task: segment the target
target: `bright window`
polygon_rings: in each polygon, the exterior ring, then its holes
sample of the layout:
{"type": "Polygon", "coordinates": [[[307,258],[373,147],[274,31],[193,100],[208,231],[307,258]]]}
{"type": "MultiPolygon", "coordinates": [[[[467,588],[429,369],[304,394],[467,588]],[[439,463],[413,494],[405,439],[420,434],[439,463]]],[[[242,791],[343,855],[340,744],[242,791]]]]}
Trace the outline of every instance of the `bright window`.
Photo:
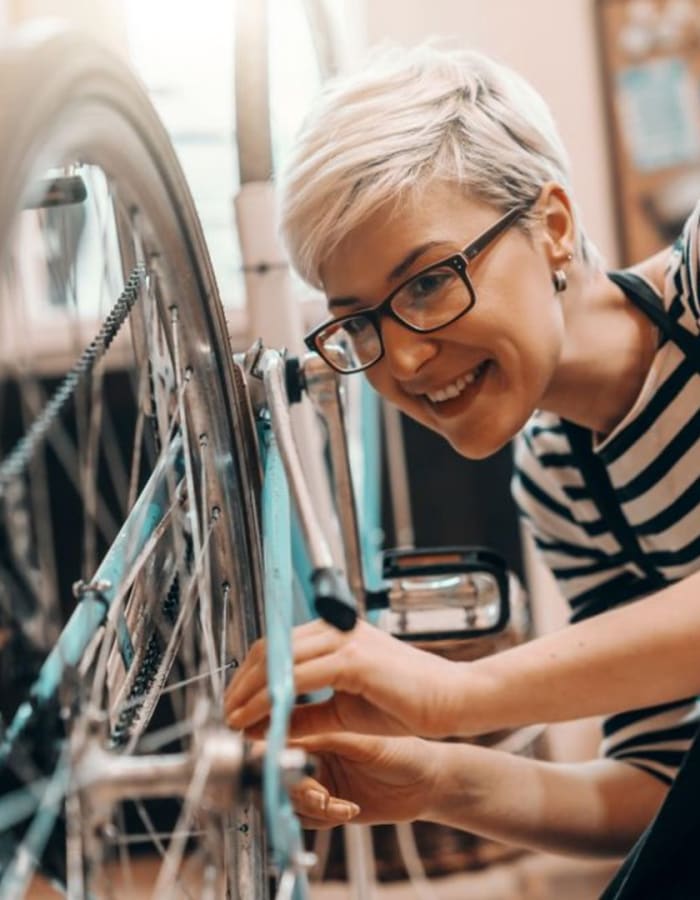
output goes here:
{"type": "MultiPolygon", "coordinates": [[[[235,231],[233,198],[238,188],[238,166],[235,135],[234,60],[234,5],[220,0],[199,0],[195,3],[173,3],[169,0],[125,0],[128,36],[132,59],[173,141],[195,199],[225,305],[231,309],[244,306],[244,286],[241,271],[241,257],[235,231]]],[[[320,75],[303,2],[288,0],[269,0],[270,108],[274,165],[278,166],[320,84],[320,75]]]]}

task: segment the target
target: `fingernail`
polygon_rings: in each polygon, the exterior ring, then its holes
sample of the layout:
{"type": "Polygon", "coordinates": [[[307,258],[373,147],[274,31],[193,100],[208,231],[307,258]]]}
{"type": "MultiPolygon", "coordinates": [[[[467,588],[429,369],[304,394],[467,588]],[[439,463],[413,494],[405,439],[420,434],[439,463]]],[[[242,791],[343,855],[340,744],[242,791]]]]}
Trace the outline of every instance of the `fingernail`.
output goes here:
{"type": "Polygon", "coordinates": [[[361,811],[357,804],[347,801],[332,799],[328,802],[326,812],[333,817],[347,821],[353,818],[361,811]]]}
{"type": "Polygon", "coordinates": [[[229,725],[236,727],[242,722],[242,717],[241,710],[236,710],[228,715],[228,721],[229,725]]]}
{"type": "Polygon", "coordinates": [[[313,789],[306,792],[306,800],[315,808],[322,811],[326,811],[328,800],[328,795],[318,790],[313,789]]]}

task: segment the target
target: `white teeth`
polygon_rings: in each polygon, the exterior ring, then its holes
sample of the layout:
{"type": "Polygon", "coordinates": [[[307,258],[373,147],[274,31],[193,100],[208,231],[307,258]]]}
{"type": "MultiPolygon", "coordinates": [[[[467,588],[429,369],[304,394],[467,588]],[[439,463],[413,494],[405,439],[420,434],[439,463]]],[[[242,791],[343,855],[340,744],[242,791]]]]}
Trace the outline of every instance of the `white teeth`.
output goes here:
{"type": "Polygon", "coordinates": [[[454,383],[434,392],[425,394],[431,402],[438,403],[459,396],[464,390],[467,384],[472,384],[477,380],[484,370],[487,361],[485,361],[464,376],[460,376],[454,383]]]}

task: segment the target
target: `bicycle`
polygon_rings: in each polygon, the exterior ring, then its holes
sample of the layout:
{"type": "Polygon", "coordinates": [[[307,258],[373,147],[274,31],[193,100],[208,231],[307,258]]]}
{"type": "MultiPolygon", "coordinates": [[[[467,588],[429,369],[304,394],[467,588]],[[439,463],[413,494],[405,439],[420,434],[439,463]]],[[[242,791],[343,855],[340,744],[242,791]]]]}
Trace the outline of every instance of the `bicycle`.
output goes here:
{"type": "MultiPolygon", "coordinates": [[[[221,307],[193,204],[165,133],[138,84],[120,63],[74,35],[57,32],[22,37],[0,57],[0,84],[7,86],[0,116],[0,247],[0,312],[5,336],[0,383],[4,457],[0,463],[0,634],[2,638],[3,728],[0,740],[3,797],[0,801],[0,896],[23,896],[37,867],[65,883],[70,896],[115,895],[139,873],[139,857],[158,858],[153,896],[262,897],[304,896],[306,857],[286,799],[286,785],[308,771],[305,758],[283,754],[285,715],[294,697],[282,696],[280,722],[264,765],[267,818],[277,856],[276,884],[270,885],[264,825],[246,784],[260,781],[259,764],[248,759],[243,739],[223,726],[221,701],[226,678],[264,627],[265,576],[281,567],[263,560],[265,484],[270,459],[291,491],[305,540],[308,608],[347,629],[366,605],[392,606],[385,590],[367,591],[339,395],[318,359],[304,361],[303,382],[328,428],[349,585],[327,547],[288,436],[288,393],[301,393],[281,353],[259,349],[247,360],[232,361],[221,307]],[[36,336],[35,289],[50,297],[67,333],[66,350],[84,347],[77,364],[56,385],[22,346],[22,334],[36,336]],[[87,295],[84,244],[101,276],[98,301],[87,295]],[[86,335],[94,318],[97,337],[88,345],[86,335]],[[72,528],[56,527],[72,517],[72,528]]],[[[495,629],[504,625],[499,591],[490,595],[495,629]]],[[[479,593],[468,578],[467,590],[455,604],[461,609],[479,593]]],[[[269,546],[288,556],[287,538],[278,534],[269,546]]],[[[399,624],[416,610],[402,609],[399,624]]],[[[283,644],[289,619],[277,634],[283,644]]]]}
{"type": "MultiPolygon", "coordinates": [[[[358,382],[360,397],[349,397],[348,385],[315,354],[285,360],[281,354],[258,344],[236,359],[244,372],[256,417],[274,432],[277,461],[287,481],[272,505],[277,549],[287,541],[286,563],[275,557],[270,568],[285,571],[286,594],[269,591],[267,674],[273,700],[270,733],[274,735],[273,760],[283,747],[286,722],[294,700],[288,642],[293,618],[290,587],[293,566],[307,589],[296,624],[319,613],[338,627],[349,630],[359,614],[401,639],[454,658],[474,658],[525,640],[529,630],[529,611],[521,585],[496,552],[479,547],[405,548],[383,552],[383,565],[376,566],[381,552],[376,531],[381,518],[377,453],[378,410],[364,382],[358,382]],[[326,439],[325,460],[342,537],[343,559],[338,567],[317,515],[290,424],[290,405],[303,397],[312,403],[326,439]],[[304,538],[302,558],[290,538],[293,511],[304,538]],[[352,461],[349,443],[358,427],[363,453],[352,461]]],[[[353,825],[344,827],[351,897],[371,897],[375,880],[369,829],[353,825]]],[[[398,848],[409,878],[420,896],[431,896],[411,825],[396,825],[398,848]]],[[[490,745],[509,752],[525,752],[543,729],[539,725],[491,737],[490,745]]],[[[323,874],[329,851],[328,832],[320,832],[314,843],[316,878],[323,874]]],[[[280,819],[280,810],[269,797],[266,808],[268,823],[280,819]]],[[[272,844],[282,843],[290,851],[295,842],[280,834],[272,844]]],[[[268,499],[278,489],[268,487],[268,499]]]]}
{"type": "Polygon", "coordinates": [[[0,215],[2,343],[1,385],[4,455],[0,468],[0,520],[4,538],[0,567],[4,723],[0,751],[3,774],[1,897],[23,896],[37,866],[66,884],[69,896],[109,895],[133,881],[137,858],[147,845],[159,860],[154,895],[191,896],[193,879],[201,896],[264,897],[268,880],[260,815],[240,784],[247,767],[243,741],[221,723],[221,699],[226,676],[261,630],[262,569],[256,502],[249,472],[243,411],[216,286],[193,204],[166,134],[134,76],[112,56],[72,33],[42,30],[22,33],[3,49],[0,70],[3,99],[0,112],[0,215]],[[66,352],[85,349],[63,380],[37,377],[37,357],[22,342],[47,317],[52,331],[64,329],[66,352]],[[99,297],[88,296],[85,258],[99,273],[99,297]],[[53,298],[54,310],[36,305],[38,294],[53,298]],[[170,798],[151,805],[150,796],[170,798]]]}

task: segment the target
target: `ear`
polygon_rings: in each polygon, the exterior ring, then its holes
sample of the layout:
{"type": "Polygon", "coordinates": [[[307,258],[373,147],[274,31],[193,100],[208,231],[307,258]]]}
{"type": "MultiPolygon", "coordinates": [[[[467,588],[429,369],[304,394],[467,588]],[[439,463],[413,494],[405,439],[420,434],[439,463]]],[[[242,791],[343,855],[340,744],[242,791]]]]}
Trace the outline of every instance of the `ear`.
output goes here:
{"type": "Polygon", "coordinates": [[[549,263],[552,269],[559,267],[573,254],[576,241],[576,231],[572,203],[568,193],[561,185],[555,182],[548,182],[542,187],[538,203],[540,221],[542,225],[542,233],[543,246],[549,263]]]}

